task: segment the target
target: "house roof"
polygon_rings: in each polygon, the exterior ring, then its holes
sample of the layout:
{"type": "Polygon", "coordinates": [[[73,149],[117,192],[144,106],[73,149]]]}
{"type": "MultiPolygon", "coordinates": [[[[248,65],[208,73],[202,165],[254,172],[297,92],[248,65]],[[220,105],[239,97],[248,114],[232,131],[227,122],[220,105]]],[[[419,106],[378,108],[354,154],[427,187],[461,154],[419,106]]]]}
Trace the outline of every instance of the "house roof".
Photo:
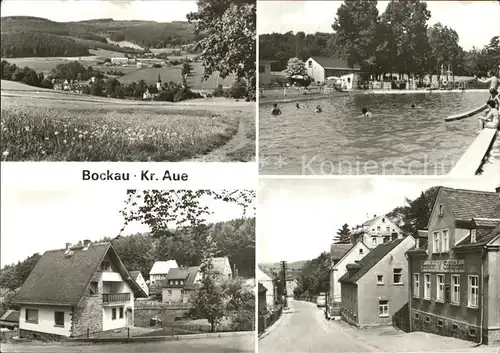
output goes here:
{"type": "Polygon", "coordinates": [[[132,279],[137,280],[137,279],[141,273],[140,271],[129,271],[129,273],[132,278],[132,279]]]}
{"type": "Polygon", "coordinates": [[[186,289],[193,289],[195,286],[195,282],[198,272],[199,274],[200,267],[196,266],[191,267],[181,268],[172,268],[167,275],[167,279],[163,281],[163,287],[168,289],[169,285],[168,280],[184,280],[184,285],[182,286],[186,289]]]}
{"type": "Polygon", "coordinates": [[[1,318],[0,320],[2,321],[11,322],[19,322],[19,311],[13,310],[7,310],[1,318]]]}
{"type": "Polygon", "coordinates": [[[330,250],[331,259],[334,261],[337,261],[341,259],[353,246],[353,244],[348,243],[350,244],[332,244],[330,250]]]}
{"type": "MultiPolygon", "coordinates": [[[[271,271],[263,266],[259,265],[258,266],[258,271],[259,269],[262,273],[270,278],[270,280],[275,280],[276,278],[275,274],[271,271]]],[[[258,280],[260,279],[258,278],[257,278],[258,280]]]]}
{"type": "Polygon", "coordinates": [[[473,190],[455,189],[445,187],[441,187],[440,191],[446,199],[447,203],[450,208],[455,219],[468,221],[474,218],[494,218],[498,217],[498,210],[500,210],[500,198],[499,194],[495,192],[477,191],[473,190]]]}
{"type": "Polygon", "coordinates": [[[86,251],[81,247],[72,249],[72,256],[66,256],[66,249],[54,250],[45,252],[33,269],[21,288],[14,296],[13,301],[19,304],[32,304],[78,306],[89,284],[107,253],[113,261],[117,264],[122,277],[131,287],[137,297],[148,297],[142,289],[131,277],[109,242],[90,244],[86,251]]]}
{"type": "Polygon", "coordinates": [[[314,60],[323,67],[329,69],[343,69],[354,70],[358,70],[361,68],[360,67],[356,65],[352,68],[348,66],[347,61],[344,60],[339,58],[322,57],[318,56],[313,56],[312,59],[314,60]]]}
{"type": "Polygon", "coordinates": [[[360,268],[350,276],[349,272],[347,272],[338,280],[341,282],[354,283],[358,280],[365,274],[375,265],[394,249],[403,242],[405,238],[401,238],[385,243],[379,245],[371,251],[355,265],[360,268]]]}
{"type": "Polygon", "coordinates": [[[460,249],[467,248],[480,247],[484,246],[500,234],[500,219],[494,227],[489,227],[477,228],[476,233],[476,242],[471,243],[470,235],[465,238],[453,247],[456,249],[460,249]]]}
{"type": "Polygon", "coordinates": [[[224,257],[218,257],[212,258],[210,264],[211,262],[212,269],[211,267],[211,272],[216,273],[220,273],[220,274],[224,273],[227,264],[230,268],[230,265],[229,260],[227,256],[224,257]]]}
{"type": "Polygon", "coordinates": [[[156,261],[150,271],[150,275],[161,274],[167,274],[171,268],[177,268],[179,267],[176,261],[174,260],[169,260],[167,261],[156,261]]]}
{"type": "Polygon", "coordinates": [[[272,64],[278,61],[272,60],[259,60],[259,64],[272,64]]]}

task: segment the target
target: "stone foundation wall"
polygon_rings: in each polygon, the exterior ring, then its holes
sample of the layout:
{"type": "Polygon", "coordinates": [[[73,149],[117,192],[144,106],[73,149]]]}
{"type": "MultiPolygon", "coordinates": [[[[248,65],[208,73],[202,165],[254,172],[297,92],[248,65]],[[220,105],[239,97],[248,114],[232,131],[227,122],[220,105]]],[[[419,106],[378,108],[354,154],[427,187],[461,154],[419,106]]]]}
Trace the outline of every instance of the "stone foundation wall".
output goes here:
{"type": "Polygon", "coordinates": [[[442,317],[436,316],[429,313],[424,313],[412,310],[411,314],[412,328],[413,331],[420,331],[453,337],[478,343],[480,340],[480,327],[442,317]]]}
{"type": "Polygon", "coordinates": [[[100,279],[101,273],[98,271],[92,280],[98,282],[98,290],[96,295],[90,295],[88,288],[78,307],[73,307],[71,334],[72,337],[85,336],[88,330],[90,334],[97,332],[103,331],[102,321],[103,323],[103,300],[102,296],[103,290],[103,284],[100,279]]]}
{"type": "Polygon", "coordinates": [[[34,331],[21,329],[19,333],[20,338],[25,338],[33,340],[44,341],[63,341],[66,337],[60,335],[45,333],[34,331]]]}

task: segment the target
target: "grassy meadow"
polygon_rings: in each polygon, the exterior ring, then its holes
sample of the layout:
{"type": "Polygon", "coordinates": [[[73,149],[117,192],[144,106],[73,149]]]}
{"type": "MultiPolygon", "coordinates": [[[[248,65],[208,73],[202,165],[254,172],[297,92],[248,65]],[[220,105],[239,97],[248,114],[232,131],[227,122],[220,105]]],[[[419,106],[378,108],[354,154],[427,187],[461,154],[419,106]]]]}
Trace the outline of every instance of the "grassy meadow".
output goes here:
{"type": "Polygon", "coordinates": [[[5,95],[4,81],[2,81],[1,122],[1,140],[2,160],[7,161],[180,161],[206,154],[223,146],[237,134],[241,119],[247,117],[248,122],[254,119],[253,107],[246,112],[214,106],[179,106],[138,102],[136,104],[104,98],[88,101],[84,95],[57,94],[49,90],[37,89],[36,93],[29,89],[16,91],[15,87],[28,87],[22,84],[8,85],[14,93],[5,95]]]}

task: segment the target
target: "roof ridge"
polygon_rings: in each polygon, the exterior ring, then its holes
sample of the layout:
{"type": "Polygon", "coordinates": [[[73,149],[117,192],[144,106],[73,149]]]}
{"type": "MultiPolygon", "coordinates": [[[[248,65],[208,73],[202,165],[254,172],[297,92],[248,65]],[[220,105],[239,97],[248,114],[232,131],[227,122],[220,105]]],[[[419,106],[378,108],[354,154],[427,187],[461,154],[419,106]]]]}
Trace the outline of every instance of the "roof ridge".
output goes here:
{"type": "Polygon", "coordinates": [[[479,194],[485,194],[493,196],[494,195],[498,195],[498,193],[493,191],[474,190],[468,189],[456,188],[446,187],[442,187],[443,190],[447,190],[463,192],[479,194]]]}

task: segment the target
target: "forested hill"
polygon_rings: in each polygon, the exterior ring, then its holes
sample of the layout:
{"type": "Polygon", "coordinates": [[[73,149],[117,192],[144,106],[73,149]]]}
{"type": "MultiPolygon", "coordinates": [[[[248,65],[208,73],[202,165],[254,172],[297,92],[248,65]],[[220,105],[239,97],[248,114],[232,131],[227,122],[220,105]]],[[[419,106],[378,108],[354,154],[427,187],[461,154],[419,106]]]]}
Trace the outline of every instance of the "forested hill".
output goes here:
{"type": "MultiPolygon", "coordinates": [[[[169,237],[153,238],[147,234],[138,234],[127,236],[122,236],[114,239],[110,238],[101,239],[104,241],[110,241],[128,270],[140,270],[143,276],[148,280],[150,271],[155,261],[175,259],[179,265],[192,266],[199,265],[203,250],[200,244],[205,243],[189,232],[181,232],[169,231],[169,237]]],[[[228,256],[232,266],[237,269],[239,275],[250,278],[255,276],[255,218],[237,219],[226,222],[222,222],[210,225],[205,235],[211,237],[215,243],[218,252],[215,256],[228,256]]],[[[15,289],[22,285],[40,258],[41,254],[34,254],[25,260],[12,265],[5,266],[0,273],[0,287],[15,289]]]]}
{"type": "Polygon", "coordinates": [[[176,47],[194,42],[200,37],[194,34],[194,26],[186,21],[179,21],[167,23],[162,23],[151,21],[116,21],[112,19],[99,19],[76,22],[56,22],[43,18],[23,16],[1,17],[1,37],[2,57],[56,56],[75,56],[90,55],[88,50],[100,48],[122,52],[135,52],[130,48],[122,48],[117,45],[109,44],[107,38],[115,42],[127,41],[144,48],[155,48],[176,47]]]}

